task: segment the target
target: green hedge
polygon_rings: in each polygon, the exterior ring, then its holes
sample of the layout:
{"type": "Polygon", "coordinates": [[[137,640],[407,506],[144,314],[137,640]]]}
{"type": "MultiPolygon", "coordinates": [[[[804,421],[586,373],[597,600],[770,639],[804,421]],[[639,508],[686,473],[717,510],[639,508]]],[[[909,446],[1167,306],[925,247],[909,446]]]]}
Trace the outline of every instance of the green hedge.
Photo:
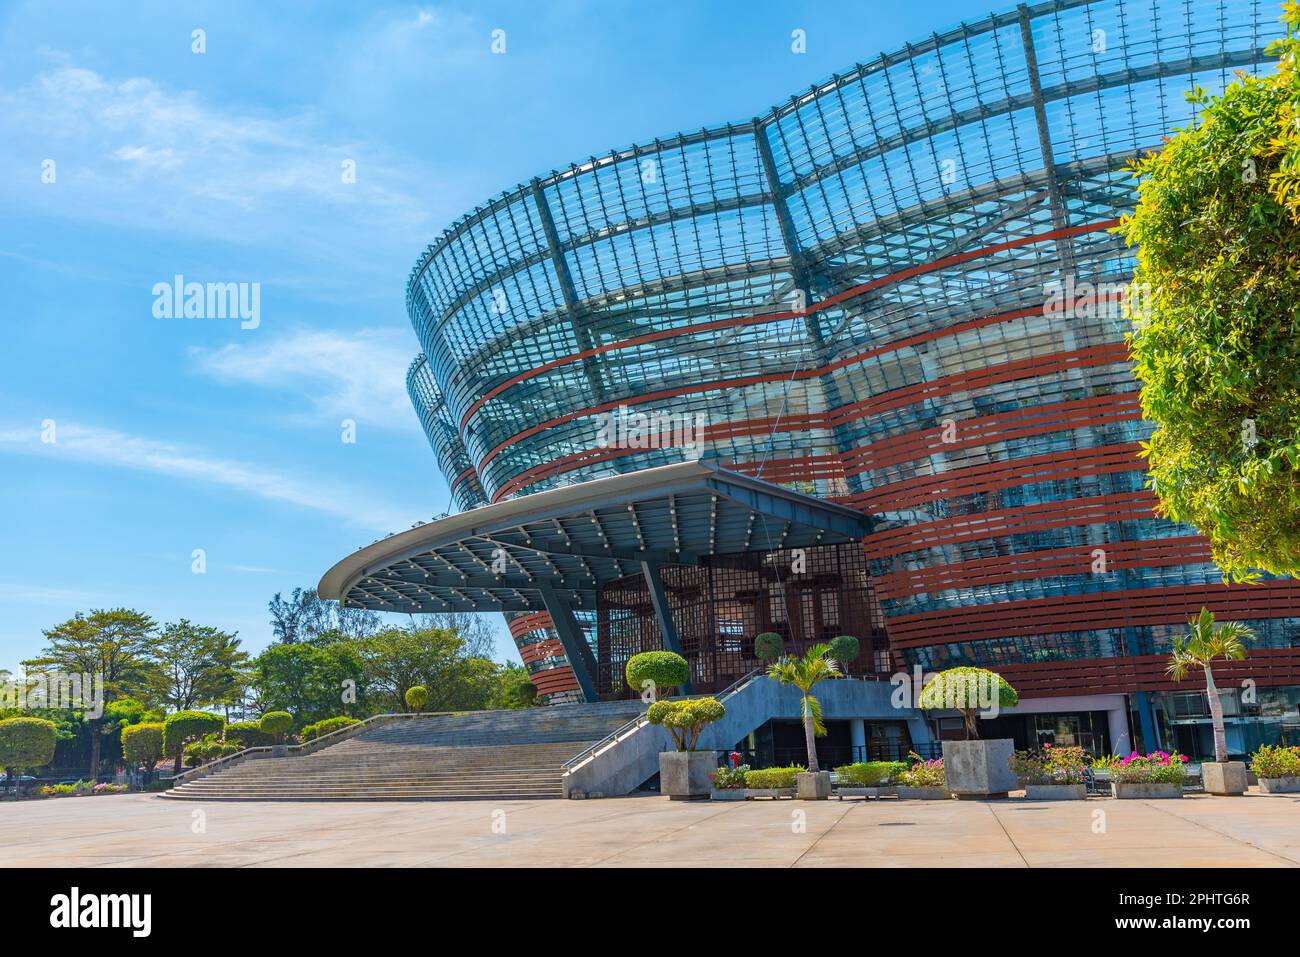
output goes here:
{"type": "Polygon", "coordinates": [[[838,784],[856,787],[879,787],[895,784],[899,775],[910,767],[905,762],[877,761],[873,762],[861,762],[835,767],[838,784]]]}
{"type": "Polygon", "coordinates": [[[130,766],[137,767],[143,765],[150,770],[164,757],[163,738],[163,723],[144,722],[139,724],[123,726],[120,735],[124,759],[130,766]]]}
{"type": "Polygon", "coordinates": [[[225,741],[238,744],[241,748],[266,747],[275,744],[275,736],[266,733],[261,730],[258,722],[252,721],[229,723],[225,728],[225,741]]]}
{"type": "Polygon", "coordinates": [[[325,719],[303,727],[300,732],[300,737],[303,742],[310,741],[343,728],[360,723],[359,719],[346,716],[339,716],[325,719]]]}
{"type": "Polygon", "coordinates": [[[171,758],[179,755],[185,743],[211,733],[218,733],[223,729],[225,722],[221,716],[207,712],[195,711],[179,711],[165,718],[163,729],[163,745],[165,754],[171,758]]]}
{"type": "Polygon", "coordinates": [[[803,772],[807,772],[807,768],[802,766],[791,766],[787,767],[752,770],[745,772],[745,785],[747,789],[759,789],[794,788],[796,784],[795,774],[803,772]]]}

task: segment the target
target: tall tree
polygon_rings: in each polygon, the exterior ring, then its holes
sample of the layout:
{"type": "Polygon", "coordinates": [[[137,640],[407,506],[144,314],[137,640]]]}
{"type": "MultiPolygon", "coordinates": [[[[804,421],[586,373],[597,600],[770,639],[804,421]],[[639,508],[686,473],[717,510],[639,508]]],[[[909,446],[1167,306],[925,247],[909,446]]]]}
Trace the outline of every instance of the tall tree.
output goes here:
{"type": "Polygon", "coordinates": [[[248,664],[248,655],[239,649],[240,641],[233,635],[213,627],[196,625],[186,619],[164,625],[154,645],[152,658],[156,666],[156,687],[162,699],[176,711],[227,702],[235,693],[239,672],[248,664]]]}
{"type": "Polygon", "coordinates": [[[274,644],[265,649],[254,662],[253,683],[259,707],[264,711],[289,711],[299,726],[346,713],[363,711],[366,704],[365,686],[358,653],[350,642],[339,642],[325,647],[299,643],[274,644]]]}
{"type": "Polygon", "coordinates": [[[419,684],[429,691],[426,711],[483,709],[487,707],[497,689],[500,666],[484,658],[466,655],[462,638],[453,631],[422,628],[386,628],[358,644],[368,690],[390,706],[401,709],[406,690],[419,684]]]}
{"type": "Polygon", "coordinates": [[[1216,660],[1237,661],[1246,658],[1245,643],[1256,636],[1248,626],[1238,622],[1227,622],[1216,626],[1214,614],[1207,608],[1203,607],[1198,617],[1189,622],[1189,635],[1174,640],[1167,672],[1173,681],[1180,682],[1194,669],[1201,669],[1205,675],[1208,702],[1211,712],[1215,762],[1227,762],[1226,736],[1222,703],[1212,670],[1212,662],[1216,660]]]}
{"type": "Polygon", "coordinates": [[[1130,339],[1144,417],[1156,426],[1143,450],[1161,513],[1174,521],[1192,523],[1208,540],[1213,557],[1227,578],[1251,581],[1262,571],[1300,578],[1300,391],[1297,387],[1300,347],[1295,318],[1300,314],[1300,128],[1300,4],[1283,4],[1287,35],[1268,48],[1278,59],[1277,71],[1242,74],[1217,98],[1197,88],[1189,96],[1198,111],[1198,121],[1170,137],[1162,148],[1134,163],[1140,179],[1136,209],[1117,229],[1136,250],[1136,267],[1128,307],[1134,324],[1130,339]]]}
{"type": "Polygon", "coordinates": [[[315,589],[294,588],[287,600],[278,591],[269,603],[273,635],[278,642],[289,644],[304,642],[321,643],[321,637],[336,633],[347,639],[362,638],[379,630],[382,621],[377,613],[359,609],[341,607],[338,603],[320,598],[315,589]]]}
{"type": "Polygon", "coordinates": [[[492,658],[495,652],[496,638],[494,630],[485,614],[454,611],[409,615],[411,629],[452,631],[461,637],[463,647],[462,652],[467,657],[492,658]]]}
{"type": "MultiPolygon", "coordinates": [[[[96,675],[102,682],[104,706],[148,687],[152,673],[149,652],[156,630],[156,623],[148,615],[119,607],[111,610],[93,610],[87,617],[80,614],[57,626],[43,632],[48,645],[40,656],[23,662],[30,671],[96,675]]],[[[108,719],[106,711],[97,717],[85,716],[90,734],[90,777],[95,780],[99,769],[103,723],[108,719]]]]}

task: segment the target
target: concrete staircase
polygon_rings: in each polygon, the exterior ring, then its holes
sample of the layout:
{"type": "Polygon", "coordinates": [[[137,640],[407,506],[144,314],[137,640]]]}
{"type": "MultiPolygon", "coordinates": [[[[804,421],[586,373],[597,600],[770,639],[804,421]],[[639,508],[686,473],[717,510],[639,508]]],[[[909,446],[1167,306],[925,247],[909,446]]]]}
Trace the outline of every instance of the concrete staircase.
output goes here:
{"type": "Polygon", "coordinates": [[[637,701],[410,718],[382,723],[357,735],[314,751],[274,758],[260,751],[187,781],[162,795],[168,800],[341,800],[520,799],[562,796],[561,776],[563,763],[626,722],[645,708],[637,701]]]}

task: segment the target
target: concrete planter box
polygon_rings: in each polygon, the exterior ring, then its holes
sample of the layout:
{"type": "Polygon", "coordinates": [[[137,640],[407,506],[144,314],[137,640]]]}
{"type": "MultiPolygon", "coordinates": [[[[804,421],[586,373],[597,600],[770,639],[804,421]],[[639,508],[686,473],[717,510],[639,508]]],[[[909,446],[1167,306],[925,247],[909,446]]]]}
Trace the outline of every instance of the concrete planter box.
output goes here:
{"type": "Polygon", "coordinates": [[[846,797],[860,797],[870,799],[878,799],[882,797],[896,797],[898,790],[897,786],[866,787],[840,787],[835,789],[834,795],[842,800],[846,797]]]}
{"type": "Polygon", "coordinates": [[[660,779],[660,792],[675,800],[709,800],[713,789],[711,777],[717,766],[717,756],[711,751],[686,752],[666,751],[659,754],[660,779]]]}
{"type": "Polygon", "coordinates": [[[1087,796],[1085,783],[1077,784],[1031,784],[1026,786],[1026,798],[1030,800],[1085,800],[1087,796]]]}
{"type": "Polygon", "coordinates": [[[746,789],[742,788],[718,789],[714,788],[710,795],[710,799],[714,801],[742,801],[746,799],[747,795],[746,789]]]}
{"type": "Polygon", "coordinates": [[[949,793],[945,788],[937,787],[909,787],[900,785],[897,789],[897,797],[902,800],[945,800],[950,797],[949,793]]]}
{"type": "Polygon", "coordinates": [[[796,794],[796,788],[773,788],[771,789],[748,789],[744,792],[749,799],[767,798],[774,799],[789,798],[794,798],[796,794]]]}
{"type": "Polygon", "coordinates": [[[831,778],[829,770],[815,773],[811,772],[796,773],[796,797],[801,800],[828,800],[831,793],[831,778]]]}
{"type": "Polygon", "coordinates": [[[272,746],[272,757],[279,758],[286,757],[288,752],[287,750],[288,746],[283,744],[277,744],[272,746]]]}
{"type": "Polygon", "coordinates": [[[1284,777],[1280,778],[1258,778],[1258,785],[1261,792],[1270,794],[1283,793],[1300,793],[1300,777],[1284,777]]]}
{"type": "Polygon", "coordinates": [[[1134,783],[1112,782],[1112,792],[1114,797],[1118,799],[1159,799],[1182,798],[1183,793],[1181,784],[1161,783],[1134,783]]]}
{"type": "Polygon", "coordinates": [[[1014,741],[1010,739],[943,741],[942,746],[945,778],[947,789],[958,797],[1005,797],[1009,791],[1017,789],[1020,784],[1008,765],[1014,752],[1014,741]]]}
{"type": "Polygon", "coordinates": [[[1243,795],[1248,788],[1247,772],[1244,762],[1204,762],[1201,766],[1202,783],[1205,793],[1219,795],[1243,795]]]}

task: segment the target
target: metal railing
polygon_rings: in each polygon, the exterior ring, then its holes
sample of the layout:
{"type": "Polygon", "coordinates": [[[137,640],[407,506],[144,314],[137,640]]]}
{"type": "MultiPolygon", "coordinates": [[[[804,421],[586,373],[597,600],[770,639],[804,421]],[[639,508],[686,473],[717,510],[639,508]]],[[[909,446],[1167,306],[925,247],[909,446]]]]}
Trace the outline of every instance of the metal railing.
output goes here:
{"type": "MultiPolygon", "coordinates": [[[[634,717],[597,742],[593,744],[561,765],[562,774],[568,774],[574,769],[648,724],[645,713],[634,717]]],[[[753,680],[765,673],[765,669],[757,667],[739,678],[721,692],[714,694],[675,696],[665,700],[688,700],[693,698],[714,697],[721,701],[739,692],[753,680]]]]}

